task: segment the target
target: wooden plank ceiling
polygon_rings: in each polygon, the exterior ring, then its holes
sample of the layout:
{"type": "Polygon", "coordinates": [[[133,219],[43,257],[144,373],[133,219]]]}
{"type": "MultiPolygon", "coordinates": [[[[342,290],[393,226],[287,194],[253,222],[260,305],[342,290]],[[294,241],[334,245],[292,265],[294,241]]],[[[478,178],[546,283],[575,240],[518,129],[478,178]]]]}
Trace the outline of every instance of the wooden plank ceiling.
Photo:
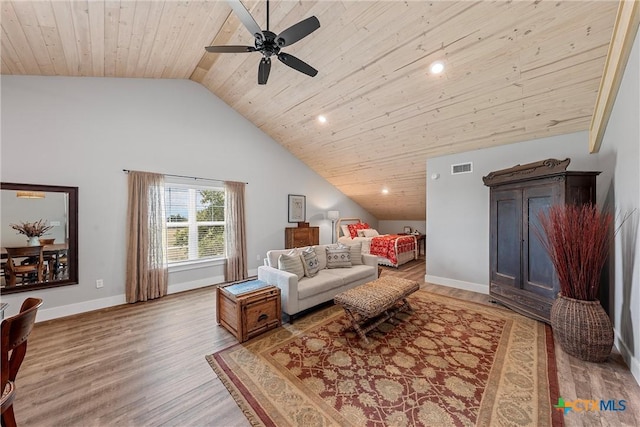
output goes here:
{"type": "MultiPolygon", "coordinates": [[[[426,214],[426,158],[588,129],[618,7],[618,1],[285,1],[273,0],[270,5],[270,29],[276,33],[313,14],[319,18],[322,28],[283,51],[301,58],[320,71],[313,79],[274,60],[267,86],[256,85],[260,53],[226,54],[205,53],[204,46],[215,44],[253,44],[253,39],[224,1],[2,1],[2,74],[166,78],[190,79],[199,82],[379,219],[424,219],[426,214]],[[447,66],[441,75],[433,75],[427,67],[438,59],[447,66]],[[316,120],[320,113],[328,119],[324,125],[316,120]]],[[[265,1],[244,1],[260,26],[266,28],[265,1]]]]}

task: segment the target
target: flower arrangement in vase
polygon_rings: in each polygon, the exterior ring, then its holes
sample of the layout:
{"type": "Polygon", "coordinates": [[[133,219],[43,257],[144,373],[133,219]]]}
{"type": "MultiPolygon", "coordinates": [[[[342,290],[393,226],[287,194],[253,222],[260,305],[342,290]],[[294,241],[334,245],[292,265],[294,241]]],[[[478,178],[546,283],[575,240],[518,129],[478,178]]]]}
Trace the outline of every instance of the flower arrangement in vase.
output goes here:
{"type": "Polygon", "coordinates": [[[43,236],[46,232],[53,228],[53,226],[47,225],[43,219],[39,220],[34,222],[22,222],[19,224],[10,224],[10,227],[15,230],[20,234],[25,234],[28,238],[28,246],[39,246],[39,237],[43,236]]]}
{"type": "Polygon", "coordinates": [[[612,323],[598,300],[598,295],[602,270],[607,260],[611,243],[616,233],[612,230],[613,217],[610,213],[602,212],[594,204],[575,205],[569,204],[551,206],[547,213],[541,212],[538,217],[540,224],[539,237],[555,268],[560,286],[560,293],[552,305],[550,321],[555,335],[561,346],[568,353],[585,361],[600,362],[606,360],[610,353],[614,339],[612,323]]]}

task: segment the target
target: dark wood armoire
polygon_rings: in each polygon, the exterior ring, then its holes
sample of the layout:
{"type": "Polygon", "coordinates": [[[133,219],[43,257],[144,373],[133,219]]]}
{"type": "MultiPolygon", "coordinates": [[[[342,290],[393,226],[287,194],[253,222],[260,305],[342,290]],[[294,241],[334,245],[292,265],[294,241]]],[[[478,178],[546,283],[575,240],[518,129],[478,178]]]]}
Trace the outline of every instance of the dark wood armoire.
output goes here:
{"type": "Polygon", "coordinates": [[[575,204],[596,203],[596,177],[600,172],[582,172],[565,170],[571,159],[562,160],[550,159],[493,172],[483,178],[484,184],[490,188],[490,294],[494,299],[520,313],[545,322],[549,322],[551,306],[559,291],[559,285],[554,267],[539,238],[539,223],[538,214],[542,211],[546,212],[551,205],[571,203],[575,204]]]}

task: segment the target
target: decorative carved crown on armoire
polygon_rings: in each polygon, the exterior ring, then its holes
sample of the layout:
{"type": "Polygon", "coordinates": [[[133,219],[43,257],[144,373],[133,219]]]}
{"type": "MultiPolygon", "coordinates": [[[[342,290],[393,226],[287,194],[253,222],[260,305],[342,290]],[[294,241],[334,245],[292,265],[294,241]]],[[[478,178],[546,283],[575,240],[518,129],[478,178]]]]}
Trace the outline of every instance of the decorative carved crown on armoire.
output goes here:
{"type": "Polygon", "coordinates": [[[578,205],[596,202],[596,176],[601,172],[589,171],[566,171],[570,158],[562,160],[549,159],[493,172],[483,178],[484,184],[490,188],[490,294],[494,299],[518,312],[545,322],[549,322],[551,306],[559,291],[559,283],[553,265],[540,240],[540,229],[538,216],[541,211],[547,212],[551,205],[572,203],[578,205]]]}

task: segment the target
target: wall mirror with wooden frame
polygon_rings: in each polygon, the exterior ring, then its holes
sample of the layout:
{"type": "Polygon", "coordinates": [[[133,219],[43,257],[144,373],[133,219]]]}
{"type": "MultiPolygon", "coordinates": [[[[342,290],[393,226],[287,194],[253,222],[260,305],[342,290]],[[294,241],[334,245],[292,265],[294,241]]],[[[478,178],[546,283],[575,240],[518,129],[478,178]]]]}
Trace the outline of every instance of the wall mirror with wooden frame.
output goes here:
{"type": "Polygon", "coordinates": [[[78,280],[78,187],[12,183],[1,182],[0,187],[0,292],[5,294],[77,284],[78,280]],[[34,240],[12,228],[12,224],[34,223],[38,221],[50,227],[45,233],[34,240]],[[36,246],[42,247],[42,252],[27,249],[36,246]]]}

